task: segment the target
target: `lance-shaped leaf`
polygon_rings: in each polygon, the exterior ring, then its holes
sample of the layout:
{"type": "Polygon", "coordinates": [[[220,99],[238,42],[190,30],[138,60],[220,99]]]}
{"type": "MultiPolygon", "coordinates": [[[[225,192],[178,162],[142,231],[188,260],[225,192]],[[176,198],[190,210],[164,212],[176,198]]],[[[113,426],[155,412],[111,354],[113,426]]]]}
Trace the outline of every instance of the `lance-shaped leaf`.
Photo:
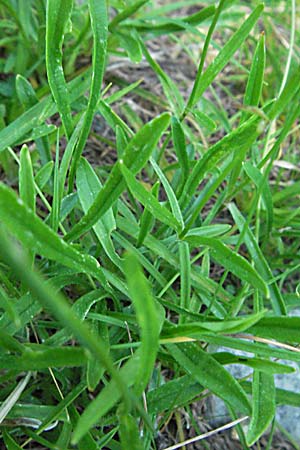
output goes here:
{"type": "Polygon", "coordinates": [[[70,18],[73,4],[73,0],[48,0],[47,3],[46,26],[46,62],[48,81],[65,129],[67,136],[70,137],[73,128],[70,104],[69,94],[63,70],[62,61],[62,47],[66,26],[70,18]]]}
{"type": "Polygon", "coordinates": [[[168,350],[175,360],[182,368],[184,370],[190,374],[204,387],[222,399],[232,408],[237,411],[247,414],[251,413],[251,408],[250,403],[246,394],[239,384],[235,379],[221,364],[217,362],[215,358],[205,351],[199,346],[193,343],[187,343],[189,344],[171,345],[167,346],[168,350]]]}
{"type": "Polygon", "coordinates": [[[156,302],[152,296],[149,285],[135,257],[130,253],[125,259],[124,268],[128,285],[129,294],[133,302],[136,313],[137,321],[141,330],[141,344],[139,365],[135,379],[134,389],[137,395],[141,395],[147,384],[151,376],[156,358],[159,344],[159,335],[161,327],[161,323],[164,318],[164,314],[159,317],[159,311],[163,313],[163,308],[156,302]]]}
{"type": "MultiPolygon", "coordinates": [[[[79,199],[85,213],[86,213],[95,200],[102,188],[101,183],[94,171],[86,159],[81,158],[76,175],[77,188],[79,199]]],[[[106,253],[111,260],[116,266],[120,266],[121,260],[114,248],[111,236],[112,231],[116,229],[116,225],[112,209],[110,208],[103,216],[93,227],[95,233],[106,253]]]]}
{"type": "Polygon", "coordinates": [[[275,397],[276,393],[273,375],[258,371],[254,371],[252,397],[253,411],[248,432],[246,437],[248,446],[251,446],[261,437],[271,423],[274,418],[276,409],[275,406],[275,397]]]}
{"type": "Polygon", "coordinates": [[[266,284],[259,274],[250,264],[247,260],[240,255],[236,253],[220,241],[217,239],[190,235],[184,239],[195,247],[196,246],[207,246],[211,249],[210,253],[213,259],[230,271],[240,279],[249,283],[260,290],[266,295],[267,293],[267,288],[266,284]]]}
{"type": "Polygon", "coordinates": [[[241,213],[238,209],[235,204],[231,203],[229,205],[229,209],[241,233],[244,233],[244,240],[250,254],[254,262],[255,267],[265,281],[270,283],[268,287],[269,292],[272,305],[274,311],[280,315],[282,314],[286,314],[286,309],[285,304],[280,291],[276,283],[277,282],[272,282],[273,278],[273,274],[252,232],[247,224],[245,219],[241,213]]]}
{"type": "Polygon", "coordinates": [[[142,184],[138,182],[132,174],[130,170],[124,165],[123,160],[118,163],[121,172],[124,178],[129,189],[134,197],[143,204],[144,207],[157,219],[178,231],[182,229],[181,225],[167,208],[160,204],[158,200],[153,196],[151,192],[145,189],[142,184]]]}
{"type": "Polygon", "coordinates": [[[69,177],[69,189],[72,190],[74,180],[78,162],[87,140],[89,134],[93,119],[100,96],[106,60],[107,41],[108,31],[107,2],[104,0],[90,0],[88,1],[93,39],[92,72],[90,92],[88,104],[85,114],[82,128],[78,143],[75,149],[71,165],[69,177]]]}

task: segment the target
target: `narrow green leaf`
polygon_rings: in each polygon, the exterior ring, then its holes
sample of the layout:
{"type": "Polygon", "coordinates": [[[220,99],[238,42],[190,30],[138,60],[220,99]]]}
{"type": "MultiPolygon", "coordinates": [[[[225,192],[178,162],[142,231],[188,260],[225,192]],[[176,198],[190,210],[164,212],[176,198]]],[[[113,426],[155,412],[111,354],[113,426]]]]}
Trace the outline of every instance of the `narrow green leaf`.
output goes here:
{"type": "Polygon", "coordinates": [[[22,344],[16,339],[12,338],[9,334],[2,330],[0,330],[0,344],[2,348],[8,350],[8,351],[13,353],[18,352],[16,353],[21,353],[25,350],[25,346],[22,344]]]}
{"type": "Polygon", "coordinates": [[[30,371],[17,385],[15,388],[5,400],[2,404],[0,408],[0,424],[1,424],[9,412],[13,407],[18,400],[28,383],[31,375],[30,371]]]}
{"type": "Polygon", "coordinates": [[[201,81],[201,77],[204,66],[205,60],[208,50],[211,39],[215,28],[218,22],[221,13],[225,5],[226,0],[220,0],[220,1],[215,11],[215,13],[207,34],[205,40],[202,52],[201,53],[201,57],[196,76],[192,91],[188,100],[184,115],[190,107],[195,105],[195,98],[197,95],[201,81]]]}
{"type": "Polygon", "coordinates": [[[232,364],[238,364],[245,365],[254,369],[258,371],[269,375],[289,373],[294,373],[295,369],[290,366],[278,363],[266,359],[256,358],[257,357],[252,358],[234,355],[230,353],[218,352],[213,355],[217,361],[223,365],[232,364]]]}
{"type": "MultiPolygon", "coordinates": [[[[49,117],[56,113],[57,109],[56,105],[50,95],[28,110],[2,130],[0,132],[0,153],[9,146],[12,146],[21,140],[21,138],[37,126],[44,122],[49,117]]],[[[88,70],[67,84],[70,94],[70,102],[72,103],[85,93],[90,83],[89,77],[90,71],[88,70]]]]}
{"type": "Polygon", "coordinates": [[[120,426],[119,430],[122,448],[127,449],[129,448],[133,450],[140,450],[143,445],[140,439],[139,435],[139,431],[137,421],[131,414],[127,413],[122,413],[118,415],[119,419],[120,426]]]}
{"type": "Polygon", "coordinates": [[[168,209],[160,204],[156,198],[139,183],[125,165],[122,160],[118,162],[119,168],[124,178],[129,189],[134,197],[148,210],[155,217],[162,222],[166,224],[174,229],[179,232],[182,228],[181,224],[180,224],[168,209]]]}
{"type": "Polygon", "coordinates": [[[162,184],[164,188],[173,214],[178,223],[180,223],[182,230],[184,226],[184,223],[181,210],[180,209],[176,196],[168,180],[161,169],[160,168],[153,158],[151,156],[150,161],[150,162],[162,184]]]}
{"type": "MultiPolygon", "coordinates": [[[[75,445],[111,408],[119,402],[121,397],[114,380],[111,380],[100,392],[96,398],[89,404],[79,419],[74,432],[72,442],[75,445]]],[[[120,370],[120,375],[128,387],[133,386],[136,376],[136,371],[139,366],[139,351],[137,351],[120,370]]]]}
{"type": "Polygon", "coordinates": [[[137,1],[124,8],[121,12],[117,14],[109,24],[109,30],[112,31],[123,21],[134,14],[135,13],[146,4],[149,0],[137,0],[137,1]]]}
{"type": "MultiPolygon", "coordinates": [[[[82,321],[85,319],[91,308],[95,303],[99,302],[105,298],[107,294],[101,290],[94,290],[96,291],[91,291],[81,297],[72,305],[72,309],[80,320],[82,321]]],[[[64,329],[62,329],[53,334],[49,338],[45,340],[45,344],[51,346],[56,346],[64,344],[67,341],[71,339],[71,335],[69,331],[64,329]]]]}
{"type": "MultiPolygon", "coordinates": [[[[21,324],[19,315],[17,309],[13,303],[13,301],[7,294],[0,284],[0,307],[6,312],[7,316],[12,323],[17,327],[21,324]]],[[[1,319],[0,321],[0,326],[1,324],[1,319]]],[[[3,319],[3,314],[2,317],[3,319]]]]}
{"type": "Polygon", "coordinates": [[[20,197],[26,206],[34,212],[35,210],[35,189],[33,173],[31,159],[28,147],[24,145],[21,150],[20,155],[19,180],[19,187],[20,197]]]}
{"type": "Polygon", "coordinates": [[[47,429],[48,426],[56,420],[68,421],[70,419],[66,413],[70,413],[71,418],[72,416],[72,407],[68,408],[76,399],[86,388],[86,384],[80,381],[56,406],[48,407],[44,407],[49,410],[44,414],[39,413],[38,418],[42,420],[42,422],[38,428],[37,432],[41,432],[43,430],[47,429]]]}
{"type": "Polygon", "coordinates": [[[300,353],[295,351],[287,350],[273,346],[269,347],[268,345],[257,342],[253,343],[247,340],[229,337],[223,335],[219,336],[210,334],[210,335],[201,335],[201,340],[205,342],[221,346],[252,353],[266,357],[270,357],[284,359],[299,362],[300,360],[300,353]]]}
{"type": "Polygon", "coordinates": [[[7,312],[1,317],[0,322],[1,329],[7,333],[13,335],[19,330],[23,328],[37,314],[41,311],[40,305],[33,299],[31,295],[27,294],[19,298],[17,302],[15,302],[14,307],[15,312],[17,315],[18,320],[13,322],[10,316],[7,312]]]}
{"type": "MultiPolygon", "coordinates": [[[[93,358],[89,358],[87,362],[87,381],[88,389],[91,391],[95,390],[97,386],[105,371],[104,367],[101,362],[93,358]]],[[[107,324],[97,321],[93,320],[90,324],[90,329],[94,332],[96,337],[101,339],[108,348],[110,346],[109,339],[108,328],[107,324]]]]}
{"type": "MultiPolygon", "coordinates": [[[[77,192],[78,192],[79,199],[85,213],[87,212],[97,197],[102,188],[100,181],[92,168],[85,158],[80,159],[76,177],[77,192]]],[[[116,225],[112,209],[110,208],[103,216],[93,227],[95,233],[106,253],[113,263],[118,267],[121,265],[121,259],[115,251],[111,236],[112,231],[116,229],[116,225]]]]}
{"type": "Polygon", "coordinates": [[[265,176],[263,176],[259,169],[255,167],[248,161],[244,163],[243,168],[258,190],[258,192],[261,192],[263,201],[266,211],[267,232],[268,234],[271,232],[273,221],[273,202],[271,190],[267,180],[265,176]]]}
{"type": "Polygon", "coordinates": [[[67,137],[70,137],[73,129],[69,94],[63,71],[62,60],[62,47],[66,26],[70,18],[73,5],[73,0],[47,0],[46,27],[46,65],[49,85],[54,98],[66,132],[67,137]]]}
{"type": "Polygon", "coordinates": [[[136,63],[140,63],[142,59],[143,55],[140,43],[137,34],[136,30],[132,29],[134,30],[126,30],[126,33],[116,32],[114,32],[114,35],[119,38],[121,44],[124,49],[126,50],[129,57],[132,62],[136,63]]]}
{"type": "Polygon", "coordinates": [[[204,92],[211,84],[216,77],[229,61],[234,54],[242,45],[262,13],[264,6],[260,3],[242,25],[227,42],[212,63],[208,67],[205,72],[201,75],[195,84],[195,91],[189,102],[188,108],[192,108],[199,100],[204,92]]]}
{"type": "Polygon", "coordinates": [[[179,194],[181,194],[182,189],[187,178],[189,173],[189,160],[187,151],[186,146],[185,137],[180,121],[176,118],[172,116],[171,126],[172,124],[172,137],[176,153],[181,170],[181,181],[179,190],[179,194]]]}
{"type": "Polygon", "coordinates": [[[203,22],[212,16],[215,12],[215,6],[211,5],[201,9],[195,13],[185,17],[181,18],[181,20],[163,19],[159,19],[156,24],[152,19],[150,22],[142,21],[131,21],[130,25],[135,27],[139,32],[151,32],[151,34],[158,35],[172,33],[181,31],[186,29],[188,25],[196,26],[203,22]]]}
{"type": "Polygon", "coordinates": [[[158,306],[153,298],[147,281],[136,259],[133,255],[128,254],[125,259],[124,269],[128,285],[129,294],[133,302],[136,313],[137,321],[141,330],[141,341],[139,366],[135,377],[134,390],[137,395],[141,395],[147,385],[152,373],[159,345],[158,341],[161,325],[157,312],[158,306]]]}
{"type": "Polygon", "coordinates": [[[16,77],[16,90],[18,97],[24,108],[26,110],[35,105],[38,101],[36,94],[32,86],[28,80],[21,75],[19,73],[16,77]]]}
{"type": "Polygon", "coordinates": [[[240,279],[249,283],[260,290],[266,295],[268,291],[266,283],[256,270],[252,267],[248,261],[240,255],[236,253],[220,241],[218,239],[198,236],[188,236],[184,239],[194,246],[200,246],[204,245],[209,247],[211,256],[220,264],[237,276],[240,279]]]}
{"type": "Polygon", "coordinates": [[[126,123],[112,108],[109,104],[109,103],[101,99],[98,104],[98,108],[100,113],[111,128],[115,131],[118,126],[124,131],[125,135],[131,136],[133,135],[133,131],[131,129],[126,123]]]}
{"type": "Polygon", "coordinates": [[[258,440],[267,429],[274,418],[275,414],[275,397],[276,393],[273,375],[268,374],[254,370],[253,381],[253,411],[247,435],[247,443],[250,447],[258,440]]]}
{"type": "Polygon", "coordinates": [[[118,125],[116,127],[116,145],[117,149],[118,159],[121,159],[123,156],[124,150],[128,144],[128,138],[123,129],[123,128],[118,125]]]}
{"type": "Polygon", "coordinates": [[[49,367],[73,367],[87,365],[87,356],[85,350],[80,348],[65,347],[63,348],[57,347],[59,348],[41,349],[35,351],[30,349],[26,349],[21,356],[0,356],[0,367],[3,369],[12,369],[16,368],[20,371],[28,371],[45,369],[49,367]]]}
{"type": "Polygon", "coordinates": [[[226,320],[205,321],[191,322],[184,324],[176,326],[165,326],[163,330],[162,339],[174,338],[182,336],[194,337],[196,339],[201,339],[201,335],[205,334],[209,331],[213,333],[222,333],[226,334],[233,333],[238,333],[243,332],[249,329],[259,321],[263,315],[263,313],[257,313],[255,314],[249,315],[242,317],[226,320]]]}
{"type": "Polygon", "coordinates": [[[277,316],[273,317],[265,317],[255,324],[250,328],[249,332],[255,335],[284,342],[296,343],[299,344],[300,342],[300,317],[284,317],[277,316]]]}
{"type": "MultiPolygon", "coordinates": [[[[29,209],[34,213],[36,208],[36,195],[35,188],[33,171],[31,159],[28,147],[24,145],[21,150],[20,154],[19,177],[19,188],[20,198],[29,209]]],[[[32,264],[34,260],[34,253],[30,248],[29,252],[29,256],[32,264]]]]}
{"type": "Polygon", "coordinates": [[[54,168],[53,191],[52,206],[50,216],[51,229],[52,228],[54,232],[57,232],[59,224],[60,204],[61,204],[60,200],[59,171],[59,131],[57,132],[56,141],[56,146],[55,163],[54,168]]]}
{"type": "Polygon", "coordinates": [[[272,120],[279,116],[279,115],[287,106],[291,104],[291,100],[299,93],[300,85],[300,66],[298,66],[291,74],[288,81],[285,86],[285,87],[277,100],[273,104],[271,108],[267,113],[268,117],[272,120]]]}
{"type": "MultiPolygon", "coordinates": [[[[188,242],[180,241],[178,245],[179,245],[179,250],[180,272],[180,305],[182,308],[189,309],[191,290],[191,271],[190,252],[190,248],[188,242]]],[[[182,315],[180,318],[180,323],[184,323],[184,318],[182,315]]]]}
{"type": "MultiPolygon", "coordinates": [[[[261,33],[260,37],[257,44],[252,63],[247,83],[245,95],[244,100],[244,105],[254,106],[258,106],[260,99],[262,90],[264,74],[266,54],[265,53],[265,38],[264,33],[261,33]]],[[[243,112],[241,119],[241,122],[244,122],[249,115],[247,112],[243,112]]]]}
{"type": "Polygon", "coordinates": [[[218,237],[228,232],[232,229],[231,225],[227,224],[211,224],[213,225],[208,225],[195,228],[191,229],[187,234],[186,236],[194,236],[213,237],[218,237]]]}
{"type": "Polygon", "coordinates": [[[192,110],[192,113],[195,118],[197,122],[200,126],[205,128],[210,132],[212,132],[216,130],[217,129],[217,125],[216,124],[208,115],[197,109],[193,109],[195,110],[192,110]]]}
{"type": "MultiPolygon", "coordinates": [[[[296,407],[300,407],[300,394],[284,389],[276,388],[276,404],[279,405],[288,405],[296,407]]],[[[242,381],[241,384],[247,393],[251,393],[252,391],[252,385],[253,384],[248,381],[242,381]]]]}
{"type": "Polygon", "coordinates": [[[91,24],[93,35],[92,75],[89,100],[87,109],[85,113],[84,120],[79,140],[74,152],[69,175],[69,190],[72,190],[73,185],[78,162],[87,140],[100,96],[101,88],[106,61],[107,39],[108,31],[107,5],[105,0],[90,0],[88,1],[91,24]]]}
{"type": "Polygon", "coordinates": [[[66,183],[67,174],[68,170],[74,150],[77,143],[82,126],[82,118],[78,123],[71,136],[68,142],[63,155],[62,158],[59,170],[59,203],[61,207],[61,203],[63,196],[65,183],[66,183]]]}
{"type": "Polygon", "coordinates": [[[42,166],[40,170],[36,173],[35,180],[36,183],[40,189],[43,189],[45,185],[46,185],[50,178],[53,170],[54,164],[54,162],[53,161],[49,161],[49,162],[42,166]]]}
{"type": "Polygon", "coordinates": [[[199,346],[190,342],[189,344],[174,345],[168,345],[167,348],[170,353],[176,361],[182,368],[184,370],[193,376],[204,388],[208,389],[213,393],[222,399],[232,408],[237,411],[247,414],[251,413],[251,407],[246,394],[239,384],[228,371],[225,370],[222,365],[217,362],[210,354],[206,352],[199,346]]]}
{"type": "MultiPolygon", "coordinates": [[[[149,210],[145,208],[141,216],[140,221],[140,228],[139,233],[137,239],[136,246],[139,247],[143,244],[144,240],[151,231],[152,228],[154,224],[155,220],[153,216],[149,210]]],[[[156,198],[158,197],[160,183],[157,181],[153,186],[151,190],[151,194],[156,198]]]]}
{"type": "Polygon", "coordinates": [[[253,234],[247,225],[244,218],[234,203],[230,203],[228,207],[232,216],[240,231],[240,233],[244,233],[244,240],[250,254],[254,262],[255,267],[261,276],[265,281],[270,283],[268,287],[270,298],[274,312],[280,315],[286,315],[286,309],[284,301],[277,285],[273,280],[273,275],[271,270],[264,256],[257,243],[253,234]]]}
{"type": "MultiPolygon", "coordinates": [[[[133,175],[136,175],[143,167],[149,158],[162,134],[168,126],[170,121],[170,115],[165,113],[148,123],[133,137],[124,151],[123,160],[125,165],[129,168],[133,175]]],[[[107,181],[86,214],[81,220],[66,236],[65,239],[71,240],[75,239],[85,232],[89,230],[103,215],[114,203],[125,188],[126,184],[120,171],[118,163],[113,168],[107,181]]]]}
{"type": "MultiPolygon", "coordinates": [[[[29,81],[21,75],[18,74],[16,77],[16,91],[19,99],[25,110],[26,111],[33,107],[38,103],[38,99],[36,94],[32,86],[29,81]]],[[[50,147],[49,142],[47,136],[36,139],[36,145],[43,165],[47,164],[51,159],[50,147]]]]}
{"type": "Polygon", "coordinates": [[[227,135],[215,144],[206,152],[202,158],[198,160],[186,182],[182,195],[180,199],[180,204],[182,207],[187,206],[192,197],[196,191],[206,172],[207,172],[214,168],[221,159],[233,152],[249,148],[258,136],[260,132],[258,129],[259,121],[256,117],[250,119],[227,135]]]}
{"type": "MultiPolygon", "coordinates": [[[[99,442],[96,443],[96,442],[91,433],[87,432],[80,440],[77,445],[78,450],[87,450],[85,449],[94,450],[99,450],[99,442]]],[[[76,408],[72,404],[68,409],[70,412],[70,416],[73,427],[73,430],[78,421],[80,416],[76,408]]]]}
{"type": "Polygon", "coordinates": [[[195,380],[195,378],[189,375],[186,375],[165,383],[158,387],[147,392],[147,406],[150,414],[157,414],[166,411],[173,410],[176,408],[189,402],[203,391],[204,387],[195,380]]]}

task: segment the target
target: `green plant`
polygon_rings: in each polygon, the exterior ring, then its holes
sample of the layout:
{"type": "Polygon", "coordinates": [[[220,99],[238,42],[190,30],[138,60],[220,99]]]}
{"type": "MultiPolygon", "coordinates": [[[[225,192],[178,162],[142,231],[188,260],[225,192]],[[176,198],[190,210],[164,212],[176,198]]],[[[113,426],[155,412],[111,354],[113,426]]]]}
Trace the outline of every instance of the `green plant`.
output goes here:
{"type": "Polygon", "coordinates": [[[7,449],[22,448],[32,441],[46,448],[113,449],[156,449],[157,432],[167,423],[170,416],[208,395],[215,394],[224,401],[233,420],[246,415],[251,420],[247,434],[239,427],[240,440],[245,449],[254,445],[274,420],[277,404],[299,405],[299,394],[275,389],[274,374],[294,371],[276,359],[299,362],[299,318],[286,315],[298,305],[297,287],[299,219],[297,200],[299,173],[294,168],[294,145],[299,139],[299,69],[295,64],[300,52],[294,44],[296,2],[291,1],[291,38],[285,74],[267,73],[275,54],[268,34],[258,32],[257,21],[262,20],[267,30],[272,28],[273,3],[254,5],[248,14],[233,1],[203,2],[207,6],[182,17],[182,2],[156,7],[155,2],[111,0],[109,11],[104,0],[82,2],[42,0],[0,0],[1,41],[6,59],[2,58],[0,156],[5,179],[0,185],[0,304],[1,432],[7,449]],[[149,51],[149,41],[159,36],[179,41],[183,50],[197,61],[197,75],[187,97],[149,51]],[[105,70],[112,55],[124,61],[147,62],[161,84],[161,96],[147,92],[138,82],[115,81],[115,92],[101,92],[105,70]],[[145,124],[126,100],[133,93],[161,111],[145,124]],[[89,135],[108,146],[111,156],[109,165],[99,159],[88,162],[89,135]],[[250,380],[236,379],[224,366],[239,363],[254,369],[250,380]],[[199,62],[182,38],[187,35],[204,46],[199,62]],[[233,113],[225,104],[233,101],[234,82],[243,89],[243,99],[233,113]],[[94,132],[93,122],[100,113],[112,138],[94,132]],[[280,164],[281,145],[293,176],[284,179],[284,164],[280,164]],[[241,358],[232,352],[214,352],[211,345],[248,352],[241,358]],[[234,73],[226,80],[221,73],[230,63],[234,73]],[[217,56],[209,63],[210,48],[217,49],[217,56]],[[271,83],[275,76],[279,87],[273,90],[271,83]],[[227,41],[222,47],[214,37],[227,41]]]}

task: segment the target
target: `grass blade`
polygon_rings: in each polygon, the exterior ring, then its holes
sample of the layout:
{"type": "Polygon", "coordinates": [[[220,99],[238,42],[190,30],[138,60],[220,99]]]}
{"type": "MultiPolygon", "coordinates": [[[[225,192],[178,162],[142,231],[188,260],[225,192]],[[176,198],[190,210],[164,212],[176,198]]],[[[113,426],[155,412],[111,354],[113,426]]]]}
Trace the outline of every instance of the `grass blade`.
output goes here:
{"type": "Polygon", "coordinates": [[[257,371],[254,371],[253,380],[253,393],[252,391],[253,399],[253,412],[250,423],[248,432],[246,437],[248,446],[251,446],[258,440],[267,429],[274,418],[275,414],[275,397],[276,393],[273,375],[257,371]]]}
{"type": "Polygon", "coordinates": [[[66,133],[67,137],[71,136],[73,128],[72,118],[71,113],[69,93],[64,75],[62,63],[62,46],[66,27],[71,15],[73,4],[73,0],[47,0],[46,27],[46,65],[49,85],[54,99],[61,117],[66,133]]]}
{"type": "Polygon", "coordinates": [[[97,106],[99,100],[106,60],[107,41],[108,31],[107,5],[105,0],[88,0],[89,8],[94,45],[93,46],[92,69],[92,76],[89,100],[87,109],[85,113],[84,120],[80,136],[76,147],[74,153],[71,165],[69,177],[69,190],[71,191],[73,186],[77,165],[87,140],[97,106]]]}
{"type": "Polygon", "coordinates": [[[51,226],[54,232],[57,232],[59,224],[59,219],[61,203],[60,199],[59,172],[59,131],[57,132],[56,145],[56,151],[54,168],[53,191],[52,206],[50,216],[50,220],[51,226]]]}
{"type": "Polygon", "coordinates": [[[266,317],[262,319],[250,329],[250,333],[263,337],[281,341],[282,342],[300,343],[300,337],[299,333],[300,325],[300,317],[274,317],[266,317]]]}
{"type": "Polygon", "coordinates": [[[167,346],[169,352],[180,366],[197,380],[204,388],[208,389],[216,395],[221,398],[231,407],[236,411],[248,414],[251,412],[251,407],[248,399],[244,391],[239,384],[230,373],[225,370],[222,365],[215,360],[211,355],[206,352],[199,346],[195,344],[189,343],[190,344],[172,345],[167,346]]]}
{"type": "Polygon", "coordinates": [[[178,190],[180,196],[184,185],[187,179],[189,172],[189,160],[186,147],[185,137],[180,121],[173,117],[171,122],[172,128],[172,137],[174,144],[174,146],[178,160],[181,170],[181,178],[178,190]]]}
{"type": "MultiPolygon", "coordinates": [[[[260,100],[263,84],[265,65],[266,54],[265,49],[265,36],[263,32],[259,38],[253,58],[253,61],[251,66],[250,73],[248,78],[244,100],[244,105],[249,106],[258,106],[260,100]]],[[[241,119],[242,124],[249,116],[248,112],[243,112],[241,119]]]]}
{"type": "Polygon", "coordinates": [[[156,198],[135,179],[130,170],[129,171],[121,160],[118,164],[121,172],[124,178],[129,189],[134,197],[155,217],[162,222],[166,224],[174,229],[179,232],[182,228],[180,223],[174,218],[172,213],[165,207],[160,204],[156,198]]]}
{"type": "Polygon", "coordinates": [[[264,256],[257,243],[253,234],[247,225],[244,218],[236,206],[232,202],[228,207],[232,216],[240,231],[240,233],[244,233],[244,240],[250,254],[254,262],[255,266],[257,270],[265,281],[270,283],[268,287],[270,298],[274,312],[277,314],[282,315],[280,314],[286,315],[286,309],[285,304],[276,282],[273,282],[273,275],[271,270],[264,256]]]}
{"type": "Polygon", "coordinates": [[[21,199],[28,208],[35,212],[35,201],[36,199],[35,188],[32,164],[28,147],[24,145],[21,150],[20,155],[19,180],[19,190],[21,199]]]}
{"type": "MultiPolygon", "coordinates": [[[[6,148],[15,144],[28,133],[33,129],[45,121],[49,117],[57,112],[57,107],[51,96],[48,96],[32,107],[2,130],[0,132],[0,153],[6,148]]],[[[82,95],[83,95],[88,88],[90,82],[89,77],[90,73],[88,69],[87,71],[68,83],[68,87],[70,95],[70,101],[71,103],[78,99],[82,95]]]]}
{"type": "Polygon", "coordinates": [[[192,91],[188,100],[186,108],[184,114],[185,115],[188,110],[197,103],[195,99],[199,90],[201,81],[201,77],[203,70],[205,60],[210,42],[215,28],[223,8],[225,4],[226,0],[220,0],[219,4],[215,12],[213,19],[206,37],[202,52],[201,53],[201,57],[196,76],[192,91]]]}
{"type": "Polygon", "coordinates": [[[259,132],[258,127],[259,119],[255,118],[251,118],[246,122],[230,133],[211,147],[200,160],[198,160],[186,182],[180,201],[180,205],[183,207],[189,203],[204,175],[208,171],[215,167],[220,160],[235,150],[248,149],[258,136],[259,132]]]}
{"type": "Polygon", "coordinates": [[[271,190],[268,183],[266,179],[267,178],[262,175],[261,171],[254,166],[250,162],[246,162],[243,166],[244,170],[255,185],[257,190],[261,191],[264,205],[266,212],[266,225],[267,233],[268,235],[271,231],[273,223],[273,202],[271,190]]]}
{"type": "MultiPolygon", "coordinates": [[[[149,210],[145,208],[141,216],[139,223],[140,227],[139,232],[136,243],[137,248],[138,247],[142,246],[143,243],[148,234],[150,233],[155,221],[154,217],[153,216],[149,210]]],[[[157,199],[159,191],[160,183],[157,181],[153,186],[151,190],[151,194],[157,199]]]]}
{"type": "Polygon", "coordinates": [[[246,259],[233,251],[220,241],[218,239],[198,236],[187,236],[185,240],[194,246],[207,245],[211,249],[210,253],[213,259],[214,259],[228,270],[235,274],[239,278],[249,283],[267,295],[267,286],[265,282],[254,268],[250,264],[246,259]]]}
{"type": "Polygon", "coordinates": [[[31,375],[30,371],[18,384],[16,387],[6,399],[2,404],[0,408],[0,424],[1,424],[9,412],[13,407],[18,400],[26,386],[27,385],[31,375]]]}
{"type": "Polygon", "coordinates": [[[137,321],[141,330],[141,344],[140,353],[141,351],[139,366],[135,377],[134,390],[137,396],[141,395],[147,385],[152,373],[159,344],[159,337],[161,326],[161,317],[164,321],[164,312],[162,307],[159,308],[163,316],[158,317],[158,305],[154,300],[151,293],[149,285],[136,259],[132,254],[128,254],[125,259],[124,269],[128,285],[129,294],[133,302],[136,313],[137,321]]]}
{"type": "Polygon", "coordinates": [[[180,223],[182,230],[184,227],[184,223],[181,210],[178,203],[177,198],[167,178],[164,174],[163,172],[153,158],[151,156],[150,161],[150,162],[162,184],[165,190],[167,197],[169,201],[172,212],[174,216],[178,223],[180,223]]]}
{"type": "MultiPolygon", "coordinates": [[[[93,169],[85,159],[81,158],[78,168],[76,177],[77,183],[77,190],[80,202],[85,213],[87,212],[101,190],[102,186],[93,169]]],[[[114,215],[111,207],[93,227],[93,229],[107,255],[116,266],[120,267],[121,259],[115,251],[111,236],[112,231],[116,229],[116,225],[114,215]]]]}
{"type": "MultiPolygon", "coordinates": [[[[98,395],[87,407],[79,419],[75,428],[72,441],[73,444],[77,444],[86,433],[92,427],[112,408],[120,401],[121,396],[119,390],[116,391],[116,384],[115,380],[112,380],[104,387],[98,395]]],[[[136,370],[139,365],[139,352],[137,351],[135,355],[129,359],[125,365],[120,370],[120,375],[126,384],[127,388],[133,385],[136,375],[136,370]]]]}
{"type": "Polygon", "coordinates": [[[120,413],[119,418],[120,427],[119,429],[120,437],[122,448],[127,449],[129,448],[133,450],[140,450],[143,444],[140,439],[138,426],[137,421],[131,414],[127,413],[120,413]]]}
{"type": "Polygon", "coordinates": [[[86,365],[88,359],[85,350],[81,348],[69,348],[67,347],[63,348],[57,347],[59,348],[41,349],[35,351],[31,349],[26,349],[21,356],[0,356],[0,367],[3,369],[16,369],[19,371],[36,371],[50,367],[73,367],[86,365]]]}
{"type": "Polygon", "coordinates": [[[117,14],[109,24],[109,31],[113,32],[116,27],[123,21],[134,14],[135,13],[146,4],[150,0],[137,0],[137,1],[130,5],[124,8],[121,12],[117,14]]]}
{"type": "MultiPolygon", "coordinates": [[[[191,271],[190,252],[190,248],[188,242],[180,241],[179,244],[179,250],[180,272],[180,304],[181,308],[189,309],[190,298],[191,292],[191,271]]],[[[185,317],[181,316],[180,323],[184,323],[184,318],[185,317]]]]}
{"type": "Polygon", "coordinates": [[[225,45],[214,60],[208,67],[204,73],[196,80],[195,85],[196,87],[194,93],[188,104],[189,109],[196,105],[204,92],[208,88],[219,73],[226,65],[234,54],[241,46],[246,39],[252,29],[259,18],[264,8],[263,4],[259,4],[238,30],[234,34],[225,45]]]}

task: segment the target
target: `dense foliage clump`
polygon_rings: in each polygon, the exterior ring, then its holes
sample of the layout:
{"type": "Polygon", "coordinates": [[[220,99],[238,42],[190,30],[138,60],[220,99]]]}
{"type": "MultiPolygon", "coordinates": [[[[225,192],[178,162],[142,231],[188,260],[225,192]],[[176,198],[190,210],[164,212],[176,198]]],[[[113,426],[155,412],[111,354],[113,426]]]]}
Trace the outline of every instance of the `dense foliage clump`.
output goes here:
{"type": "Polygon", "coordinates": [[[79,2],[68,0],[0,0],[1,29],[0,78],[0,378],[0,437],[8,450],[22,448],[85,449],[163,449],[204,438],[198,409],[214,394],[226,404],[228,427],[237,425],[241,448],[248,449],[269,430],[268,448],[272,448],[276,409],[278,404],[300,405],[299,394],[275,387],[276,374],[292,373],[299,360],[300,318],[292,314],[298,307],[299,229],[299,105],[300,93],[299,48],[295,45],[296,23],[296,2],[265,2],[206,1],[164,2],[141,0],[90,0],[79,2]],[[234,364],[249,367],[249,375],[243,378],[233,375],[228,366],[234,364]]]}

